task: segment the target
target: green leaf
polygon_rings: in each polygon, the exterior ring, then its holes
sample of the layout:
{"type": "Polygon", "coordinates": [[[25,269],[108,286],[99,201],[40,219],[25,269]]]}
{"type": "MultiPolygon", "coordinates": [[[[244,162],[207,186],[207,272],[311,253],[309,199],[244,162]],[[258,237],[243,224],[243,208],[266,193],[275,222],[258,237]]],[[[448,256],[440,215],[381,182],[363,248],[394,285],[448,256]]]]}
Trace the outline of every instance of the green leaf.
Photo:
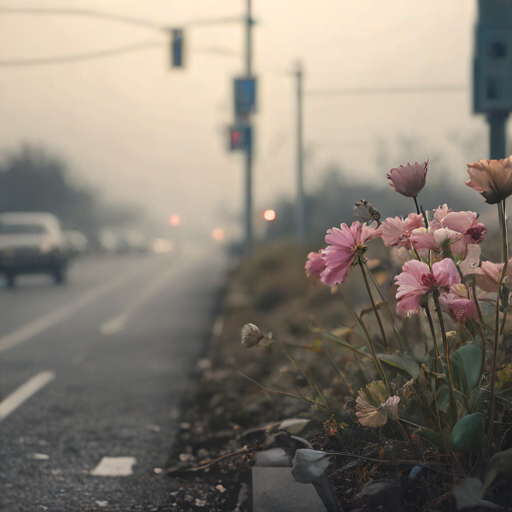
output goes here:
{"type": "Polygon", "coordinates": [[[420,374],[420,367],[416,361],[408,355],[400,354],[394,354],[390,355],[381,353],[376,356],[382,361],[401,370],[402,370],[409,374],[414,380],[418,378],[420,374]]]}
{"type": "Polygon", "coordinates": [[[450,434],[448,429],[443,430],[443,435],[442,437],[441,434],[425,427],[421,427],[413,432],[422,437],[434,445],[440,448],[444,449],[445,447],[443,440],[443,436],[448,446],[450,448],[451,444],[450,434]]]}
{"type": "Polygon", "coordinates": [[[459,348],[450,358],[452,366],[452,373],[455,386],[461,391],[468,395],[479,383],[481,378],[481,371],[482,351],[480,347],[472,343],[469,343],[459,348]]]}
{"type": "Polygon", "coordinates": [[[451,436],[452,447],[457,452],[465,452],[469,451],[476,452],[482,450],[484,443],[484,421],[483,414],[479,412],[475,413],[469,414],[459,420],[453,429],[451,436]]]}

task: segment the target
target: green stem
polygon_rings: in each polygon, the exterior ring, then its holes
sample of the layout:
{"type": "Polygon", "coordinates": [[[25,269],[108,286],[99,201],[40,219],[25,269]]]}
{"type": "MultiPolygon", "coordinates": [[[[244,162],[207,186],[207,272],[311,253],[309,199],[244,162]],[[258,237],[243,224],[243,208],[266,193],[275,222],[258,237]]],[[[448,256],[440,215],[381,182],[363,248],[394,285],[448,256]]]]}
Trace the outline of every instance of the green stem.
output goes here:
{"type": "Polygon", "coordinates": [[[485,371],[486,355],[486,346],[487,342],[483,326],[484,324],[483,317],[480,306],[477,296],[476,289],[476,281],[477,280],[473,279],[471,286],[473,298],[477,311],[479,321],[475,322],[479,330],[481,338],[482,358],[480,372],[481,377],[485,371]]]}
{"type": "Polygon", "coordinates": [[[438,373],[437,362],[440,358],[437,341],[435,329],[430,311],[428,304],[427,303],[424,307],[425,312],[427,317],[431,332],[432,336],[435,353],[434,364],[434,371],[436,374],[438,373]]]}
{"type": "Polygon", "coordinates": [[[391,395],[391,388],[389,382],[375,351],[374,345],[369,332],[366,326],[363,321],[356,316],[342,292],[340,292],[343,299],[353,318],[363,331],[365,337],[371,354],[371,356],[377,371],[379,373],[385,384],[389,394],[391,395]]]}
{"type": "Polygon", "coordinates": [[[495,329],[495,333],[492,356],[490,380],[490,412],[487,445],[488,452],[492,442],[494,424],[495,406],[495,387],[498,349],[500,338],[500,305],[503,282],[507,272],[508,260],[509,256],[507,231],[506,224],[506,215],[505,200],[498,203],[498,211],[502,245],[502,256],[503,268],[500,276],[496,304],[495,329]]]}
{"type": "Polygon", "coordinates": [[[458,416],[456,403],[454,395],[452,373],[451,369],[449,345],[446,335],[446,331],[439,301],[439,293],[436,289],[433,294],[433,296],[435,307],[440,326],[441,334],[445,351],[446,366],[447,372],[447,380],[450,398],[450,407],[451,423],[453,427],[457,421],[458,416]]]}
{"type": "Polygon", "coordinates": [[[414,197],[415,207],[416,205],[417,212],[419,215],[423,214],[425,225],[425,226],[428,230],[428,221],[427,216],[425,212],[421,212],[421,209],[418,203],[417,198],[418,197],[414,197]]]}
{"type": "Polygon", "coordinates": [[[351,384],[346,375],[337,364],[332,354],[330,346],[329,345],[328,349],[324,349],[324,353],[325,353],[330,363],[333,368],[339,375],[347,387],[350,393],[355,397],[355,393],[353,389],[351,384]]]}
{"type": "Polygon", "coordinates": [[[372,294],[367,276],[365,270],[363,262],[361,257],[359,257],[358,260],[361,270],[366,288],[368,295],[370,299],[373,310],[379,326],[383,340],[385,349],[387,353],[390,353],[390,349],[383,325],[381,320],[380,315],[374,301],[372,294]]]}
{"type": "Polygon", "coordinates": [[[410,351],[410,348],[405,340],[401,335],[391,312],[387,301],[378,283],[372,273],[369,269],[365,260],[364,262],[365,267],[383,303],[388,317],[392,325],[395,336],[399,343],[402,350],[406,349],[410,351]]]}

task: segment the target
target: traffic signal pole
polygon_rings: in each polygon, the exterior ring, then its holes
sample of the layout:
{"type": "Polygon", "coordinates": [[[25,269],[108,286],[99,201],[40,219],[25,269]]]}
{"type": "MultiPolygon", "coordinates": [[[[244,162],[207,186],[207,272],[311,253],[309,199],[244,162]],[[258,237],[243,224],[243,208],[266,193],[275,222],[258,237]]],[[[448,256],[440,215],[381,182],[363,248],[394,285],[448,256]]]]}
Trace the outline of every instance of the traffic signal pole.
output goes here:
{"type": "MultiPolygon", "coordinates": [[[[253,234],[252,221],[252,167],[253,139],[251,127],[250,113],[244,114],[243,124],[247,126],[251,132],[251,136],[248,144],[245,150],[245,224],[244,251],[246,255],[250,255],[252,251],[253,234]]],[[[251,0],[247,0],[247,11],[245,27],[246,27],[245,40],[245,74],[247,79],[252,78],[252,26],[253,22],[251,12],[252,4],[251,0]]]]}
{"type": "Polygon", "coordinates": [[[297,231],[297,239],[300,244],[304,244],[305,234],[305,204],[304,187],[303,164],[303,72],[301,63],[298,61],[295,72],[296,80],[296,141],[297,191],[297,223],[296,227],[297,231]]]}

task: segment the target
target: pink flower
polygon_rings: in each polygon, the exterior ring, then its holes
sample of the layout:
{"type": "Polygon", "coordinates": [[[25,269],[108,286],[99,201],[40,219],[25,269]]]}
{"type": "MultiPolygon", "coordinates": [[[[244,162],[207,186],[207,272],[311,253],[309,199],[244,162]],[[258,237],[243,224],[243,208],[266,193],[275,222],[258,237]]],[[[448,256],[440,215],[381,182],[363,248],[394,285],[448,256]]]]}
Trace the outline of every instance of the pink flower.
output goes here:
{"type": "Polygon", "coordinates": [[[378,233],[387,247],[396,247],[410,249],[411,245],[410,238],[414,229],[425,227],[423,216],[421,215],[411,213],[405,220],[401,217],[387,218],[378,229],[378,233]]]}
{"type": "MultiPolygon", "coordinates": [[[[483,261],[480,268],[476,268],[474,272],[476,276],[476,284],[482,289],[487,292],[497,292],[499,287],[499,283],[504,264],[502,263],[498,264],[487,261],[483,261]]],[[[512,272],[512,258],[508,263],[505,280],[505,282],[508,282],[508,277],[512,272]]]]}
{"type": "Polygon", "coordinates": [[[486,233],[487,229],[482,223],[478,222],[478,215],[474,212],[464,211],[462,212],[450,212],[442,219],[441,224],[444,227],[463,234],[467,244],[480,244],[483,240],[486,233]]]}
{"type": "Polygon", "coordinates": [[[422,164],[415,162],[414,166],[409,163],[405,166],[401,166],[398,168],[393,168],[387,176],[389,184],[399,193],[407,197],[415,198],[425,185],[428,165],[428,160],[422,164]]]}
{"type": "Polygon", "coordinates": [[[449,293],[443,294],[440,298],[441,303],[452,315],[458,322],[464,322],[471,318],[478,320],[478,313],[475,301],[469,297],[469,292],[465,285],[461,283],[458,283],[451,286],[449,293]]]}
{"type": "Polygon", "coordinates": [[[449,213],[453,211],[445,204],[443,205],[438,207],[434,212],[434,218],[431,224],[434,227],[440,227],[441,220],[449,213]],[[439,222],[439,226],[434,225],[439,222]]]}
{"type": "Polygon", "coordinates": [[[488,204],[495,204],[505,199],[512,194],[512,158],[508,158],[500,160],[487,160],[483,159],[476,163],[468,164],[468,172],[470,179],[466,181],[466,185],[478,192],[483,196],[488,204]]]}
{"type": "Polygon", "coordinates": [[[306,275],[313,281],[320,281],[320,274],[325,270],[326,266],[322,256],[322,251],[317,252],[310,252],[308,255],[308,260],[305,265],[306,275]]]}
{"type": "Polygon", "coordinates": [[[367,248],[365,244],[378,236],[375,228],[359,224],[361,223],[357,221],[352,224],[350,228],[345,223],[340,226],[341,229],[333,228],[327,232],[325,239],[329,246],[323,250],[323,259],[326,266],[325,270],[321,274],[321,279],[323,283],[329,286],[333,286],[337,284],[342,284],[347,278],[350,268],[354,263],[357,255],[363,255],[367,248]]]}
{"type": "Polygon", "coordinates": [[[452,285],[460,282],[460,278],[453,260],[447,258],[432,265],[432,271],[426,263],[415,260],[410,261],[404,264],[402,273],[395,278],[395,282],[398,286],[396,298],[398,299],[397,312],[399,316],[404,317],[418,312],[422,301],[432,292],[436,290],[447,293],[452,285]]]}

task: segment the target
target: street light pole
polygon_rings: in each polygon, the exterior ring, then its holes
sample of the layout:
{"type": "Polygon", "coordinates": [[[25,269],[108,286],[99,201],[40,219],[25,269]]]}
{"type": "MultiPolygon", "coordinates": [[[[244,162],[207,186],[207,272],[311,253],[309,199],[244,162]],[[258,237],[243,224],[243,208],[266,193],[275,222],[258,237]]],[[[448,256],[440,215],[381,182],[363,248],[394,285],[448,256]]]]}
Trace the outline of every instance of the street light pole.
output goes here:
{"type": "MultiPolygon", "coordinates": [[[[248,128],[250,133],[249,142],[245,150],[245,231],[244,250],[247,255],[250,255],[252,251],[252,195],[252,170],[253,136],[250,118],[250,112],[245,115],[244,123],[248,128]]],[[[247,0],[247,11],[245,27],[246,27],[245,40],[245,74],[247,79],[252,78],[252,26],[253,22],[251,12],[251,0],[247,0]]]]}
{"type": "Polygon", "coordinates": [[[300,60],[297,64],[295,73],[296,77],[296,142],[297,190],[298,195],[297,200],[297,239],[300,244],[304,244],[305,234],[305,204],[304,187],[303,164],[303,70],[300,60]]]}

